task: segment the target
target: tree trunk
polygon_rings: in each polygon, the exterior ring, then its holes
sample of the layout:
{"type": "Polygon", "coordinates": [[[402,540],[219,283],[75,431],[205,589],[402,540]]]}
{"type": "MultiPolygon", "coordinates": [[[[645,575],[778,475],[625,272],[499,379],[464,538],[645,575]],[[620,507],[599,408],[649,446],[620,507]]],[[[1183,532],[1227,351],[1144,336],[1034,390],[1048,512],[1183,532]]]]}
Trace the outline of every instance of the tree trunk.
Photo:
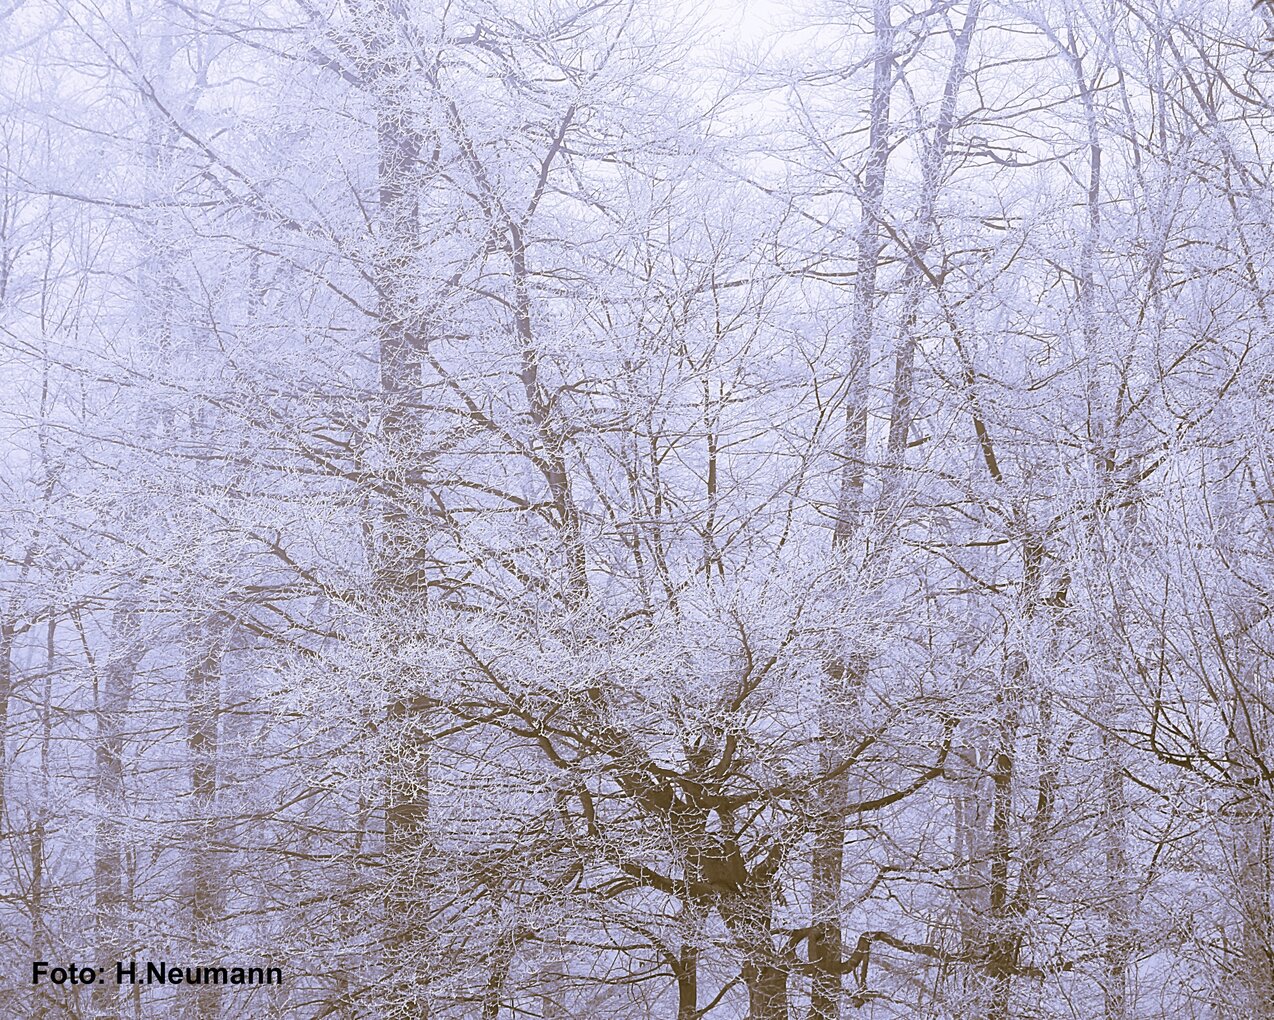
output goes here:
{"type": "Polygon", "coordinates": [[[901,475],[914,412],[914,365],[917,341],[916,328],[921,295],[928,286],[941,287],[941,276],[933,272],[926,262],[937,231],[936,205],[955,121],[956,106],[965,75],[969,51],[980,13],[981,0],[970,0],[961,31],[957,37],[934,133],[924,152],[920,206],[916,216],[919,230],[905,255],[907,262],[900,288],[905,297],[899,319],[901,325],[896,354],[892,404],[887,442],[886,509],[892,516],[891,497],[901,485],[901,475]]]}
{"type": "MultiPolygon", "coordinates": [[[[412,79],[397,32],[409,33],[406,10],[395,4],[387,11],[369,13],[386,21],[365,26],[369,46],[375,61],[379,202],[377,252],[372,269],[379,300],[377,321],[384,457],[389,466],[376,480],[381,507],[379,540],[373,552],[373,567],[383,611],[394,614],[418,612],[425,605],[427,586],[423,560],[423,539],[414,504],[425,460],[420,421],[422,398],[420,356],[424,346],[423,324],[416,308],[411,273],[418,237],[418,188],[423,141],[403,96],[412,79]]],[[[432,856],[422,846],[428,839],[430,742],[423,707],[411,694],[394,693],[387,710],[385,838],[386,860],[386,960],[401,968],[398,1004],[404,1019],[425,1020],[430,1014],[426,982],[430,971],[429,880],[421,865],[432,856]]]]}
{"type": "MultiPolygon", "coordinates": [[[[192,656],[186,672],[187,737],[191,766],[192,816],[187,863],[187,885],[192,928],[192,944],[200,957],[217,946],[212,930],[221,909],[221,881],[211,849],[217,837],[216,800],[218,784],[219,729],[221,700],[221,665],[227,621],[224,614],[213,613],[193,628],[192,656]]],[[[200,1020],[209,1020],[219,1015],[221,995],[217,985],[204,985],[194,992],[194,1015],[200,1020]]]]}
{"type": "Polygon", "coordinates": [[[1235,789],[1232,825],[1234,889],[1240,929],[1238,968],[1247,1006],[1255,1017],[1274,1011],[1274,862],[1271,858],[1274,848],[1271,844],[1272,815],[1267,784],[1262,782],[1266,753],[1269,746],[1269,702],[1256,687],[1260,682],[1253,660],[1261,654],[1257,648],[1245,647],[1238,653],[1247,663],[1237,671],[1230,708],[1230,735],[1227,753],[1229,777],[1235,789]]]}
{"type": "Polygon", "coordinates": [[[679,953],[675,969],[678,997],[677,1020],[698,1020],[698,948],[692,945],[683,945],[679,953]]]}
{"type": "Polygon", "coordinates": [[[785,969],[768,964],[749,964],[744,967],[743,976],[749,992],[749,1009],[748,1020],[788,1020],[787,973],[785,969]]]}
{"type": "MultiPolygon", "coordinates": [[[[112,617],[110,654],[103,669],[97,707],[96,768],[97,817],[94,855],[96,950],[103,967],[113,968],[114,961],[124,959],[129,946],[125,931],[127,906],[123,891],[123,856],[125,791],[123,765],[128,719],[137,666],[143,652],[140,646],[140,613],[127,592],[112,617]]],[[[121,988],[113,983],[113,975],[93,988],[94,1012],[97,1020],[119,1020],[121,988]]]]}
{"type": "Polygon", "coordinates": [[[768,886],[746,881],[741,890],[723,893],[718,902],[718,911],[745,957],[741,972],[749,997],[748,1020],[789,1020],[788,984],[788,968],[784,966],[774,948],[772,927],[773,895],[768,886]]]}
{"type": "MultiPolygon", "coordinates": [[[[850,344],[851,365],[836,521],[832,542],[834,552],[845,552],[861,521],[866,453],[869,381],[880,246],[879,236],[889,143],[890,96],[893,80],[894,41],[890,0],[875,0],[873,10],[875,45],[870,113],[871,121],[865,180],[856,246],[857,267],[850,344]]],[[[811,928],[808,951],[813,972],[809,1020],[839,1020],[842,979],[843,934],[840,914],[848,785],[845,761],[850,743],[849,728],[852,709],[865,678],[869,662],[863,654],[835,658],[828,665],[824,682],[819,769],[829,779],[820,785],[811,862],[811,928]]],[[[760,1002],[768,1001],[769,976],[758,971],[760,1002]]]]}
{"type": "Polygon", "coordinates": [[[13,667],[13,650],[14,626],[8,619],[0,620],[0,838],[8,838],[9,832],[7,817],[7,774],[8,770],[7,745],[9,704],[12,691],[13,667]]]}

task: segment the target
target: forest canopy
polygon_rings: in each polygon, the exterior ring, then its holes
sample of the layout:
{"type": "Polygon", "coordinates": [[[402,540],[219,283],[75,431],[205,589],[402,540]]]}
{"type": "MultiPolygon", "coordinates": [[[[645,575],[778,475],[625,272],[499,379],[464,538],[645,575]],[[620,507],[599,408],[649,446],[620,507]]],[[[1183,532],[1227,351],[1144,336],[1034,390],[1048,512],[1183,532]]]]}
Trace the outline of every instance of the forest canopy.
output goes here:
{"type": "Polygon", "coordinates": [[[1200,0],[535,0],[11,0],[0,9],[0,969],[0,1014],[13,1017],[543,1020],[1267,1020],[1274,1015],[1274,56],[1274,4],[1200,0]],[[127,975],[235,972],[281,981],[133,981],[127,975]],[[99,981],[47,980],[88,966],[99,981]]]}

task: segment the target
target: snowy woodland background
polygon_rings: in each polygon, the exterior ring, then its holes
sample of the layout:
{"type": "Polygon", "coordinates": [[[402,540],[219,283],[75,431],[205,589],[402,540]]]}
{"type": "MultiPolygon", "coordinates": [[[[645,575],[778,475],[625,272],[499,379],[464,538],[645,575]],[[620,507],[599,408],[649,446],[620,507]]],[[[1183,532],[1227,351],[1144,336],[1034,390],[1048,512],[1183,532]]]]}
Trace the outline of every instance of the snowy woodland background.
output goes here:
{"type": "Polygon", "coordinates": [[[761,8],[651,0],[10,0],[0,9],[0,535],[0,1015],[16,1017],[709,1020],[1268,1018],[1274,1016],[1274,432],[1274,7],[1234,0],[813,0],[761,8]],[[282,989],[31,986],[32,959],[108,967],[126,959],[283,967],[282,989]]]}

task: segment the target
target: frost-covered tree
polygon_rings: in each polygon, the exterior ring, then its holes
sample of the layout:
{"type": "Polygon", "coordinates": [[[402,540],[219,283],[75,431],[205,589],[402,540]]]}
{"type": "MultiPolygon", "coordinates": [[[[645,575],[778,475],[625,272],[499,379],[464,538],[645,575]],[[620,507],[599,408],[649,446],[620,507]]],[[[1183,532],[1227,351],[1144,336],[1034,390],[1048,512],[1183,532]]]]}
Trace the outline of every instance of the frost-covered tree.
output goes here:
{"type": "Polygon", "coordinates": [[[790,9],[623,0],[83,4],[60,0],[0,12],[0,339],[4,352],[0,594],[0,929],[7,974],[26,975],[33,959],[97,964],[109,980],[92,988],[11,981],[0,994],[13,1016],[559,1017],[788,1018],[1264,1017],[1274,985],[1270,848],[1270,80],[1268,4],[813,0],[790,9]],[[114,960],[282,966],[283,986],[114,985],[114,960]]]}

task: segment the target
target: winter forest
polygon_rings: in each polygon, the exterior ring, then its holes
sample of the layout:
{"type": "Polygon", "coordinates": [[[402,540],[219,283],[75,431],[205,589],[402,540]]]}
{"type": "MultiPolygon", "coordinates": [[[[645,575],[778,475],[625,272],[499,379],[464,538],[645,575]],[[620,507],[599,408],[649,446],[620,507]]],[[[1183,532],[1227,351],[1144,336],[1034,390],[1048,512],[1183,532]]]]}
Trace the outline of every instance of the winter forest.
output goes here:
{"type": "Polygon", "coordinates": [[[1274,4],[1227,0],[4,0],[0,19],[0,1017],[88,1020],[1061,1020],[1270,1020],[1274,997],[1274,4]],[[279,984],[116,980],[128,961],[183,967],[279,967],[279,984]],[[33,980],[34,962],[98,969],[97,984],[33,980]]]}

